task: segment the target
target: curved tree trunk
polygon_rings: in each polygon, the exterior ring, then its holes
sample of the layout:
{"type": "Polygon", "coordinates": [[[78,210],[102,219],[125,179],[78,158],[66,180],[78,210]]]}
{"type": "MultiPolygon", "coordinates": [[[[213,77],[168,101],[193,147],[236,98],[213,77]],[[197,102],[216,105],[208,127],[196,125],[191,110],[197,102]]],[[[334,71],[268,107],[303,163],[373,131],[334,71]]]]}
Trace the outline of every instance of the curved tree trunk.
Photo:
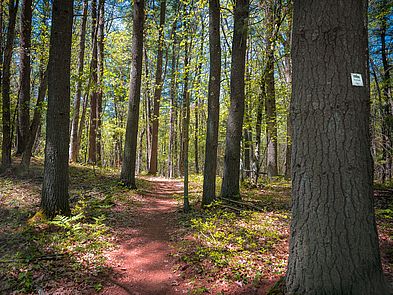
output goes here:
{"type": "Polygon", "coordinates": [[[136,188],[135,176],[137,137],[138,133],[139,111],[141,86],[143,47],[144,8],[144,0],[137,1],[134,1],[134,5],[132,51],[132,59],[131,70],[130,87],[126,133],[124,151],[124,157],[121,170],[121,181],[131,188],[136,188]]]}
{"type": "Polygon", "coordinates": [[[69,177],[68,170],[68,161],[70,110],[70,74],[71,54],[73,11],[73,0],[54,0],[52,8],[52,22],[48,68],[48,105],[47,110],[46,133],[45,160],[41,205],[42,210],[47,217],[52,218],[58,213],[66,215],[70,214],[68,190],[69,177]]]}
{"type": "Polygon", "coordinates": [[[370,116],[367,45],[367,0],[342,1],[342,0],[312,2],[296,0],[294,4],[293,43],[292,53],[293,63],[293,93],[291,109],[293,122],[292,193],[292,214],[290,250],[286,283],[288,294],[331,294],[382,295],[389,294],[383,276],[378,245],[378,238],[373,209],[373,162],[370,151],[370,116]],[[364,86],[360,87],[353,86],[351,82],[351,73],[357,73],[363,76],[364,86]]]}
{"type": "Polygon", "coordinates": [[[242,134],[242,129],[244,113],[245,87],[244,79],[245,77],[245,59],[248,30],[249,0],[237,0],[234,15],[234,32],[232,48],[231,81],[231,89],[230,98],[231,102],[227,124],[225,157],[224,162],[224,172],[222,186],[221,196],[232,199],[236,198],[240,198],[239,178],[240,174],[240,145],[242,134]]]}

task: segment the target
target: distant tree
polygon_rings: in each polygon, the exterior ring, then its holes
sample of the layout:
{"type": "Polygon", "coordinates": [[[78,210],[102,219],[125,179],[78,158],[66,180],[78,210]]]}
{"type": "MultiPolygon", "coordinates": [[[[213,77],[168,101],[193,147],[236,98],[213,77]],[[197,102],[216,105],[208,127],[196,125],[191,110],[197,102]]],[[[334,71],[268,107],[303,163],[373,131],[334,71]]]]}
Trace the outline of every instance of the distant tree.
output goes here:
{"type": "Polygon", "coordinates": [[[216,181],[217,159],[218,138],[219,124],[220,91],[221,69],[221,55],[220,32],[220,5],[219,0],[209,0],[209,33],[210,55],[210,68],[208,98],[208,116],[206,142],[203,189],[202,204],[207,205],[212,202],[216,195],[216,181]]]}
{"type": "Polygon", "coordinates": [[[18,0],[9,0],[8,5],[9,14],[7,32],[7,38],[5,46],[4,51],[2,74],[2,125],[3,129],[2,140],[2,168],[5,169],[9,168],[11,165],[11,150],[12,146],[11,129],[11,103],[10,99],[11,75],[11,66],[12,56],[14,44],[16,19],[19,2],[18,0]]]}
{"type": "Polygon", "coordinates": [[[270,179],[278,175],[277,154],[277,119],[276,102],[275,79],[275,59],[274,55],[275,51],[275,13],[274,8],[275,0],[270,0],[266,2],[266,32],[266,71],[265,75],[266,91],[265,101],[266,121],[267,155],[267,174],[270,179]]]}
{"type": "Polygon", "coordinates": [[[133,17],[133,28],[132,51],[131,50],[132,59],[130,79],[130,85],[126,133],[124,151],[124,156],[121,171],[121,179],[125,184],[131,188],[136,188],[135,176],[137,139],[138,132],[139,112],[141,89],[142,66],[143,52],[143,40],[144,20],[145,16],[144,11],[144,0],[134,0],[133,17]]]}
{"type": "MultiPolygon", "coordinates": [[[[183,156],[182,158],[183,162],[184,182],[184,198],[183,206],[184,212],[188,212],[190,210],[189,197],[189,136],[190,114],[190,91],[189,87],[190,71],[189,67],[190,63],[190,52],[192,48],[192,40],[187,40],[184,44],[184,82],[183,90],[182,129],[183,134],[182,139],[182,152],[183,156]]],[[[189,27],[186,23],[186,31],[189,31],[189,27]]]]}
{"type": "Polygon", "coordinates": [[[23,0],[21,10],[20,51],[20,91],[18,109],[18,121],[17,144],[17,149],[16,154],[21,155],[24,151],[29,140],[30,126],[30,105],[31,63],[31,42],[32,20],[32,0],[23,0]]]}
{"type": "Polygon", "coordinates": [[[84,68],[85,50],[86,28],[87,24],[88,4],[88,0],[84,0],[83,5],[83,9],[81,25],[80,34],[78,61],[78,67],[75,96],[73,104],[74,110],[72,119],[71,132],[70,157],[71,162],[77,162],[78,158],[79,151],[78,136],[78,130],[80,113],[80,109],[82,90],[82,77],[84,68]]]}
{"type": "Polygon", "coordinates": [[[175,28],[176,30],[176,19],[172,25],[172,34],[171,32],[172,39],[172,55],[171,62],[170,85],[170,98],[171,102],[170,115],[169,142],[168,151],[168,176],[171,178],[176,175],[176,153],[177,141],[176,143],[177,135],[176,123],[177,119],[177,86],[177,73],[179,60],[179,53],[177,49],[177,42],[178,44],[175,28]]]}
{"type": "Polygon", "coordinates": [[[102,143],[102,119],[103,97],[103,91],[104,69],[104,41],[105,19],[104,15],[105,11],[105,0],[99,0],[98,9],[99,11],[97,41],[98,56],[97,81],[97,125],[97,163],[100,167],[102,164],[102,143]]]}
{"type": "Polygon", "coordinates": [[[240,144],[242,135],[242,131],[244,112],[245,88],[245,63],[246,49],[248,30],[249,4],[249,0],[236,0],[234,12],[234,30],[232,48],[231,79],[230,84],[231,91],[230,96],[231,103],[230,106],[226,134],[226,144],[224,164],[224,172],[222,184],[221,196],[228,198],[240,198],[239,178],[240,174],[240,144]]]}
{"type": "Polygon", "coordinates": [[[42,117],[42,110],[45,97],[47,92],[48,82],[47,71],[41,70],[40,75],[40,82],[36,104],[34,111],[33,118],[30,125],[29,131],[29,135],[24,152],[23,152],[21,161],[20,166],[21,171],[24,172],[28,171],[30,164],[30,162],[32,155],[34,144],[40,125],[42,117]]]}
{"type": "Polygon", "coordinates": [[[90,105],[90,119],[89,138],[88,161],[91,164],[97,164],[97,97],[98,93],[97,88],[98,60],[97,37],[97,0],[92,0],[91,5],[91,9],[92,25],[91,23],[92,44],[93,52],[92,50],[91,65],[90,69],[92,92],[91,90],[90,105]]]}
{"type": "Polygon", "coordinates": [[[70,115],[70,75],[71,53],[72,30],[73,16],[73,0],[53,0],[52,9],[52,24],[50,42],[48,69],[48,99],[46,129],[45,161],[41,203],[41,207],[44,213],[48,218],[52,218],[58,213],[66,215],[70,214],[68,190],[69,179],[68,168],[69,131],[70,115]]]}
{"type": "Polygon", "coordinates": [[[153,175],[157,175],[158,161],[158,138],[159,124],[160,108],[160,104],[162,89],[162,76],[163,66],[162,68],[163,60],[164,31],[166,8],[166,0],[160,0],[160,17],[157,53],[156,76],[154,92],[153,110],[152,129],[152,141],[149,173],[153,175]]]}
{"type": "Polygon", "coordinates": [[[293,92],[291,110],[293,122],[292,183],[292,213],[290,249],[286,283],[288,294],[330,294],[383,295],[391,294],[387,289],[382,270],[378,245],[378,237],[373,208],[373,165],[370,149],[370,112],[367,58],[367,1],[363,0],[318,2],[294,0],[292,57],[293,61],[293,92]],[[363,86],[354,86],[351,80],[351,72],[363,77],[363,86]]]}

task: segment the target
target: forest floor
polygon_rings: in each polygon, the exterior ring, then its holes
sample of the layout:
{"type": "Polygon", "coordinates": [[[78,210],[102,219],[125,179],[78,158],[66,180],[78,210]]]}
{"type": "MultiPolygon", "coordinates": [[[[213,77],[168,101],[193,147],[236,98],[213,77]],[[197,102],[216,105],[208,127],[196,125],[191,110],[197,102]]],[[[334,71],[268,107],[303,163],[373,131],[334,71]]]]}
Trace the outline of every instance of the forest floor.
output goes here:
{"type": "MultiPolygon", "coordinates": [[[[70,199],[72,210],[72,217],[57,216],[53,221],[46,220],[38,213],[43,170],[42,161],[35,159],[29,175],[20,176],[14,170],[0,176],[0,294],[134,294],[266,294],[268,289],[284,275],[287,257],[290,215],[290,184],[283,180],[262,184],[257,189],[244,183],[242,193],[243,203],[217,202],[207,210],[200,210],[202,176],[191,177],[191,202],[193,210],[189,214],[182,213],[182,181],[142,176],[137,179],[138,190],[130,191],[118,182],[118,170],[98,169],[90,166],[70,165],[70,199]]],[[[389,281],[393,282],[393,191],[388,187],[377,186],[375,193],[376,213],[380,237],[382,260],[385,273],[389,281]]]]}

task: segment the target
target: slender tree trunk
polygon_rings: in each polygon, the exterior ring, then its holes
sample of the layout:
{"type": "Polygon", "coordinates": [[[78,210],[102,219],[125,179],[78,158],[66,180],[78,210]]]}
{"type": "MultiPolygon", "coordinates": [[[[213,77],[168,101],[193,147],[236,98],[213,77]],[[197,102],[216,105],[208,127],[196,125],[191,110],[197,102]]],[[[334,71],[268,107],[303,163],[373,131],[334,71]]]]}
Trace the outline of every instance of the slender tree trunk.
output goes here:
{"type": "Polygon", "coordinates": [[[261,82],[259,98],[257,110],[256,126],[255,131],[256,136],[255,143],[256,148],[255,149],[255,157],[254,161],[255,165],[255,184],[258,185],[259,175],[260,177],[261,163],[261,140],[262,124],[264,105],[265,100],[266,96],[266,85],[264,75],[261,82]]]}
{"type": "Polygon", "coordinates": [[[24,151],[29,140],[30,124],[30,109],[29,111],[30,101],[31,67],[30,60],[31,62],[31,41],[32,19],[32,0],[23,0],[21,10],[21,22],[20,45],[20,90],[18,116],[17,150],[15,154],[21,155],[24,151]]]}
{"type": "Polygon", "coordinates": [[[52,218],[58,213],[66,215],[70,214],[68,190],[69,177],[68,170],[68,161],[70,110],[70,75],[71,53],[72,33],[73,11],[73,0],[53,0],[52,13],[52,22],[48,68],[48,101],[46,131],[45,162],[41,206],[44,213],[47,217],[52,218]]]}
{"type": "MultiPolygon", "coordinates": [[[[380,26],[379,31],[381,46],[381,57],[383,69],[382,85],[383,95],[385,99],[384,104],[382,128],[383,156],[384,165],[383,174],[383,181],[390,180],[392,176],[392,152],[391,152],[393,140],[392,139],[393,134],[392,111],[392,107],[393,103],[391,99],[391,88],[390,73],[391,67],[389,63],[388,56],[388,49],[386,45],[387,22],[388,22],[386,14],[380,18],[380,26]]],[[[383,1],[384,6],[387,5],[387,1],[383,1]]]]}
{"type": "Polygon", "coordinates": [[[239,175],[240,177],[240,144],[242,135],[242,131],[244,112],[245,88],[244,77],[245,79],[245,59],[248,30],[249,0],[236,0],[234,16],[234,32],[232,48],[231,81],[231,91],[230,96],[231,102],[227,124],[226,139],[226,146],[224,164],[224,172],[222,186],[221,196],[233,199],[240,198],[239,175]]]}
{"type": "Polygon", "coordinates": [[[83,12],[81,25],[80,38],[79,48],[78,63],[78,76],[76,86],[76,91],[74,99],[74,111],[72,119],[71,135],[70,156],[70,161],[77,162],[78,158],[79,151],[78,136],[78,132],[80,109],[81,100],[82,84],[82,79],[84,67],[85,49],[85,43],[86,31],[88,8],[88,0],[84,0],[83,7],[83,12]]]}
{"type": "MultiPolygon", "coordinates": [[[[176,142],[176,115],[177,103],[176,90],[177,74],[178,54],[176,50],[176,45],[177,40],[175,35],[173,35],[172,53],[171,70],[171,75],[170,73],[171,78],[170,95],[171,100],[170,117],[169,145],[168,152],[168,175],[171,179],[174,175],[174,153],[176,142]]],[[[175,34],[174,30],[172,34],[175,34]]]]}
{"type": "Polygon", "coordinates": [[[286,283],[288,294],[330,294],[383,295],[391,294],[388,290],[383,276],[378,245],[378,238],[373,209],[373,162],[370,151],[370,116],[367,45],[367,1],[340,1],[342,0],[311,2],[294,0],[293,44],[292,50],[293,66],[293,94],[291,107],[293,122],[292,185],[292,214],[290,250],[286,283]],[[351,74],[354,72],[363,76],[364,86],[356,87],[351,84],[351,74]]]}
{"type": "Polygon", "coordinates": [[[252,166],[251,168],[252,160],[252,132],[250,128],[251,121],[250,123],[251,118],[249,102],[246,101],[245,104],[246,123],[243,131],[244,135],[242,140],[243,144],[244,159],[244,163],[243,168],[244,166],[245,173],[244,173],[247,178],[251,178],[252,166]]]}
{"type": "Polygon", "coordinates": [[[145,77],[147,85],[147,87],[145,87],[145,94],[144,92],[145,100],[146,124],[146,158],[147,172],[150,168],[150,164],[151,144],[151,138],[152,128],[151,124],[152,114],[151,110],[150,93],[151,84],[149,83],[151,79],[149,75],[149,66],[148,68],[149,61],[146,48],[144,48],[145,64],[145,77]]]}
{"type": "Polygon", "coordinates": [[[219,0],[209,0],[209,32],[210,66],[208,94],[208,111],[207,130],[205,154],[204,175],[203,187],[202,204],[204,206],[208,205],[213,201],[216,196],[216,182],[217,158],[219,119],[219,107],[221,72],[221,56],[220,33],[220,4],[219,0]]]}
{"type": "MultiPolygon", "coordinates": [[[[195,118],[194,135],[194,146],[195,170],[195,174],[199,174],[200,171],[199,166],[199,132],[200,132],[199,128],[200,124],[199,123],[200,101],[200,95],[198,95],[195,99],[195,103],[194,114],[195,118]]],[[[201,79],[202,69],[202,61],[199,61],[195,81],[197,84],[195,88],[201,88],[201,83],[202,77],[201,79]]],[[[204,51],[204,31],[205,29],[203,20],[202,19],[201,36],[200,45],[199,58],[202,59],[204,51]]]]}
{"type": "Polygon", "coordinates": [[[182,118],[182,124],[183,140],[182,144],[183,148],[183,160],[184,182],[184,201],[183,206],[184,212],[189,212],[190,208],[189,199],[189,157],[188,153],[189,149],[189,135],[190,113],[190,93],[188,88],[189,80],[189,73],[190,53],[192,46],[192,41],[186,43],[185,47],[184,66],[184,72],[185,70],[184,78],[183,101],[183,110],[184,114],[182,118]]]}
{"type": "MultiPolygon", "coordinates": [[[[289,13],[290,17],[287,18],[288,28],[286,32],[287,38],[284,44],[286,53],[284,60],[285,65],[285,76],[287,87],[289,90],[288,101],[290,106],[291,97],[292,75],[292,63],[290,55],[291,42],[292,22],[292,8],[290,5],[289,9],[289,13]]],[[[291,176],[291,164],[292,142],[292,126],[290,110],[288,110],[287,121],[286,149],[285,160],[285,170],[284,172],[285,178],[289,179],[291,176]]]]}
{"type": "Polygon", "coordinates": [[[12,145],[11,126],[11,112],[10,91],[11,69],[11,65],[13,48],[15,36],[15,31],[16,17],[18,8],[19,0],[9,0],[9,16],[7,32],[7,38],[5,47],[4,52],[3,69],[2,86],[2,125],[3,129],[2,148],[2,168],[5,169],[9,168],[11,165],[11,149],[12,145]]]}
{"type": "Polygon", "coordinates": [[[195,100],[194,116],[195,116],[194,136],[194,149],[195,167],[195,173],[198,174],[199,174],[199,127],[199,102],[197,97],[195,100]]]}
{"type": "Polygon", "coordinates": [[[97,97],[98,93],[97,88],[97,78],[98,65],[97,58],[98,60],[97,39],[97,0],[92,0],[91,4],[92,20],[92,46],[93,50],[92,55],[91,66],[92,88],[90,100],[90,120],[89,139],[88,162],[95,165],[97,162],[97,107],[97,97]]]}
{"type": "Polygon", "coordinates": [[[105,4],[105,0],[99,0],[99,10],[98,33],[98,73],[97,108],[97,163],[100,167],[102,164],[102,120],[102,116],[103,94],[103,87],[104,65],[104,30],[105,24],[104,20],[105,4]]]}
{"type": "Polygon", "coordinates": [[[22,155],[22,159],[20,165],[21,171],[28,171],[30,164],[30,162],[34,145],[37,135],[41,121],[43,104],[45,97],[47,91],[48,83],[47,71],[46,70],[40,74],[40,83],[36,105],[35,110],[34,108],[34,113],[29,132],[29,136],[27,144],[24,151],[22,155]]]}
{"type": "Polygon", "coordinates": [[[142,68],[143,48],[144,7],[144,0],[134,1],[134,4],[132,54],[131,74],[130,81],[130,87],[128,111],[124,152],[124,158],[121,171],[121,179],[125,184],[131,188],[136,188],[135,177],[136,152],[138,129],[141,83],[142,68]]]}
{"type": "Polygon", "coordinates": [[[75,149],[76,155],[76,159],[80,158],[79,157],[80,149],[82,138],[83,133],[86,128],[86,119],[88,102],[89,94],[89,90],[86,90],[86,92],[83,99],[82,109],[80,121],[79,126],[79,130],[77,136],[76,151],[75,149]]]}
{"type": "Polygon", "coordinates": [[[184,131],[183,120],[185,116],[185,113],[184,100],[180,102],[179,108],[179,112],[178,116],[179,116],[178,120],[179,140],[179,150],[178,155],[179,153],[178,164],[179,176],[184,176],[184,131]]]}
{"type": "Polygon", "coordinates": [[[153,175],[157,175],[158,159],[158,133],[160,109],[160,104],[162,89],[162,73],[163,53],[164,31],[165,18],[166,10],[166,0],[161,0],[160,13],[160,26],[159,30],[158,51],[157,55],[156,76],[154,95],[153,109],[152,130],[152,141],[150,161],[150,165],[149,174],[153,175]]]}
{"type": "Polygon", "coordinates": [[[266,101],[265,106],[267,125],[266,129],[267,145],[267,174],[270,179],[278,175],[277,158],[277,116],[276,109],[275,88],[274,65],[275,64],[274,53],[275,47],[273,38],[275,21],[274,18],[273,5],[273,1],[269,1],[267,5],[267,22],[266,53],[267,55],[265,80],[266,84],[266,101]]]}

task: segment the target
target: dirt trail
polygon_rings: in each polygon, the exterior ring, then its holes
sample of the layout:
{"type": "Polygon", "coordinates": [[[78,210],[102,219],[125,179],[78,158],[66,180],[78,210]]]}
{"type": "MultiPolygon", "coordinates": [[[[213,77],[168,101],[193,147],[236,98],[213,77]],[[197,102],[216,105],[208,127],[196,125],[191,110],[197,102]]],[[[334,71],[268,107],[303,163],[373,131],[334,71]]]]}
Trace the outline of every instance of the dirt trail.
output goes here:
{"type": "Polygon", "coordinates": [[[121,233],[120,248],[110,253],[108,258],[116,273],[110,280],[110,286],[104,288],[101,294],[109,295],[128,294],[136,295],[171,294],[182,294],[179,286],[178,277],[172,272],[173,260],[169,255],[171,250],[170,243],[171,233],[176,226],[176,215],[177,205],[176,200],[171,196],[182,191],[182,183],[158,178],[146,178],[152,185],[150,191],[140,192],[140,206],[129,213],[133,216],[125,220],[123,229],[121,233]]]}

